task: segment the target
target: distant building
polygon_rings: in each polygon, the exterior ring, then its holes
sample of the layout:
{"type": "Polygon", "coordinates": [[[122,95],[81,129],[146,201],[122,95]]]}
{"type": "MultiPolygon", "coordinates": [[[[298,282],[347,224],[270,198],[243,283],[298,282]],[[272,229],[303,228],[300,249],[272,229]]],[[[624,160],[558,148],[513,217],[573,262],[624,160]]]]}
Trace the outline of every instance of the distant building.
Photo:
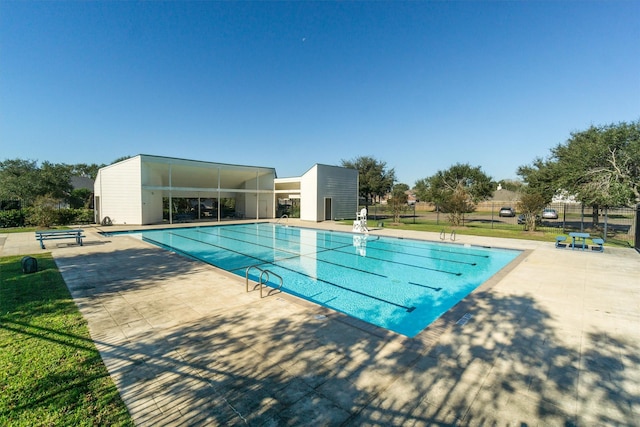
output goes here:
{"type": "Polygon", "coordinates": [[[72,176],[70,180],[71,185],[74,190],[81,189],[85,189],[89,190],[93,192],[94,188],[94,180],[88,177],[80,176],[72,176]]]}

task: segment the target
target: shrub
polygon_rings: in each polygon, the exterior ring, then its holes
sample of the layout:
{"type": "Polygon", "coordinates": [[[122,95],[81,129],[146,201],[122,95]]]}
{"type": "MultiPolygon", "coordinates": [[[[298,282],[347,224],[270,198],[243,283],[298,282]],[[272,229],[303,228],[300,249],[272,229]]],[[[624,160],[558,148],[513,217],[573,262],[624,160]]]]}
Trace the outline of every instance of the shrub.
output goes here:
{"type": "Polygon", "coordinates": [[[24,227],[25,223],[25,210],[21,209],[13,209],[11,210],[0,211],[0,228],[24,227]]]}
{"type": "Polygon", "coordinates": [[[86,224],[90,224],[94,222],[94,213],[93,209],[89,209],[83,208],[81,209],[75,209],[76,213],[75,222],[77,223],[86,224]]]}
{"type": "Polygon", "coordinates": [[[56,211],[55,225],[66,225],[70,224],[75,223],[75,219],[77,215],[77,209],[63,208],[56,211]]]}
{"type": "Polygon", "coordinates": [[[40,227],[50,227],[55,224],[58,216],[57,212],[55,199],[48,197],[38,197],[35,202],[33,207],[27,215],[25,223],[40,227]]]}

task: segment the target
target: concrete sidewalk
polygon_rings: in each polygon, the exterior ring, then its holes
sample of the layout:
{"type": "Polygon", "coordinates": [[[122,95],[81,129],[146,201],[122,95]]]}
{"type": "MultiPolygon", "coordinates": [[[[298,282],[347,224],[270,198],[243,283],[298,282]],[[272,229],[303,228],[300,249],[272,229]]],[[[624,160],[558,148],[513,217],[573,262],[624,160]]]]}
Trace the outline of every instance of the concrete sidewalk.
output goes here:
{"type": "MultiPolygon", "coordinates": [[[[632,250],[606,248],[604,253],[554,249],[553,243],[460,236],[455,242],[526,250],[525,254],[412,340],[282,294],[260,299],[258,292],[246,293],[243,279],[128,237],[103,237],[90,227],[83,248],[64,241],[49,246],[78,307],[88,323],[93,338],[137,426],[176,425],[546,425],[640,425],[640,255],[632,250]],[[468,322],[458,322],[467,313],[468,322]]],[[[32,233],[0,235],[0,256],[42,252],[32,233]]],[[[438,235],[383,229],[371,233],[438,240],[438,235]]],[[[312,226],[349,231],[350,227],[323,223],[312,226]]]]}

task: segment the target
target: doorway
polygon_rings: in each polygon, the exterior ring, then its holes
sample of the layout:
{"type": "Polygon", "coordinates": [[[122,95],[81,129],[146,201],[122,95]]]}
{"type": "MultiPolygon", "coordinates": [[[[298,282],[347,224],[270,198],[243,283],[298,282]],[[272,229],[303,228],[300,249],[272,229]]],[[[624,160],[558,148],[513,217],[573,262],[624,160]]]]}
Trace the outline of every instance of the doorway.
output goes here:
{"type": "Polygon", "coordinates": [[[332,218],[332,198],[325,198],[324,201],[324,220],[331,220],[332,218]]]}

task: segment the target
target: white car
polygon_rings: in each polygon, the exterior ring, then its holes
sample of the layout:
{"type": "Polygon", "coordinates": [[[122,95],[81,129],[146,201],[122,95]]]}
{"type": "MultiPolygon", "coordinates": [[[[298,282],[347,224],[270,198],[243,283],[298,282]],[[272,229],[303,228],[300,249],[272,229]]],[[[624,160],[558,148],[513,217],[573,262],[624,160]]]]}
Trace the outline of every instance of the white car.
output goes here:
{"type": "Polygon", "coordinates": [[[556,210],[555,209],[547,208],[543,210],[542,214],[542,218],[545,219],[558,219],[558,214],[556,210]]]}
{"type": "Polygon", "coordinates": [[[499,212],[499,217],[513,217],[515,216],[515,212],[513,208],[509,207],[502,207],[499,212]]]}

